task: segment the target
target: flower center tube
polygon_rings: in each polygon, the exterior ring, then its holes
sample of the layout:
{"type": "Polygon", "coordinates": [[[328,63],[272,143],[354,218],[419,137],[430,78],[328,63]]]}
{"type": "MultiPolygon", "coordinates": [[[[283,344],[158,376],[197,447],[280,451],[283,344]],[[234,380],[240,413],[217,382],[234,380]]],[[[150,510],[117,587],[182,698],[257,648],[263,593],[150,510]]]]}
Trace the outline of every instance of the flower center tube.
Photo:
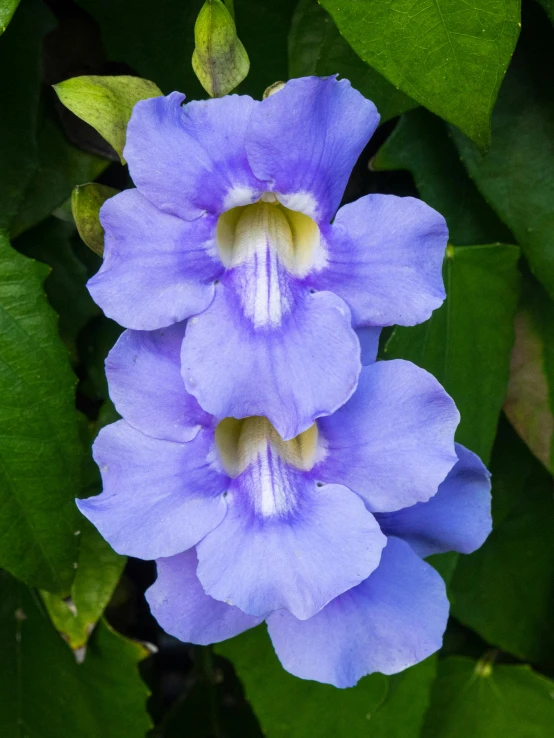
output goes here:
{"type": "Polygon", "coordinates": [[[313,220],[302,213],[285,208],[272,193],[265,193],[259,201],[250,205],[235,207],[221,215],[217,223],[216,238],[220,257],[226,268],[234,270],[236,277],[236,287],[245,314],[257,327],[265,325],[279,326],[282,319],[290,310],[293,299],[290,276],[302,279],[313,269],[322,265],[325,259],[319,228],[313,220]]]}
{"type": "Polygon", "coordinates": [[[318,459],[318,430],[316,424],[291,440],[284,441],[266,418],[257,416],[239,420],[232,418],[226,418],[218,424],[215,434],[216,443],[224,468],[233,479],[242,476],[244,482],[242,486],[258,514],[264,517],[289,513],[297,507],[298,495],[296,480],[298,473],[308,471],[313,467],[318,459]]]}

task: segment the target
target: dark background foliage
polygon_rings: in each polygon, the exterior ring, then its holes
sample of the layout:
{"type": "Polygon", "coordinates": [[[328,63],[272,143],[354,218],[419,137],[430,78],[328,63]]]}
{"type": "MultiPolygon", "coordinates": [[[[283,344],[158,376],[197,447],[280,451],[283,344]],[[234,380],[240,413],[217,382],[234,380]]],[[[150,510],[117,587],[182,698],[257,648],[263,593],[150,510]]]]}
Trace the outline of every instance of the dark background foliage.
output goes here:
{"type": "Polygon", "coordinates": [[[117,556],[79,514],[72,500],[99,491],[99,477],[89,449],[97,430],[117,417],[108,395],[102,362],[122,329],[100,314],[84,285],[101,263],[77,235],[68,200],[74,187],[93,180],[121,190],[132,185],[112,146],[60,104],[51,85],[79,75],[134,75],[153,80],[165,94],[178,88],[190,99],[206,96],[191,68],[194,23],[203,2],[195,0],[0,0],[0,284],[0,736],[8,738],[144,738],[312,738],[546,738],[554,734],[554,450],[554,37],[552,0],[437,0],[234,0],[237,31],[250,57],[251,69],[238,91],[260,98],[267,85],[299,75],[340,73],[377,103],[383,122],[357,163],[345,193],[345,203],[372,191],[419,196],[446,216],[451,234],[444,267],[448,299],[425,325],[384,331],[381,358],[404,357],[431,371],[454,397],[463,416],[457,439],[481,455],[492,471],[494,531],[482,549],[469,556],[441,555],[431,560],[447,580],[452,614],[440,654],[396,676],[370,675],[349,691],[299,680],[281,670],[263,626],[211,649],[185,645],[163,633],[151,616],[142,594],[155,578],[154,564],[117,556]]]}

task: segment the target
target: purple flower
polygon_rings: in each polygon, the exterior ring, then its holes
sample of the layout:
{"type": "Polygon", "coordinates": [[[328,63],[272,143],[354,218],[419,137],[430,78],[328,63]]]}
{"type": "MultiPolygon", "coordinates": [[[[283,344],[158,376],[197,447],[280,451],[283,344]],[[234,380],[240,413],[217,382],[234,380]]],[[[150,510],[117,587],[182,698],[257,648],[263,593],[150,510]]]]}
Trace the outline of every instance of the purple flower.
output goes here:
{"type": "Polygon", "coordinates": [[[261,102],[239,95],[181,105],[184,95],[177,93],[137,103],[128,127],[125,154],[137,189],[125,191],[105,203],[100,216],[106,233],[105,262],[89,284],[90,292],[106,314],[127,327],[140,330],[156,329],[189,319],[182,349],[182,375],[187,389],[206,411],[217,417],[266,416],[282,438],[292,439],[311,426],[316,418],[336,411],[354,392],[360,371],[360,347],[353,328],[371,329],[393,324],[410,325],[426,320],[444,299],[441,266],[448,234],[443,217],[419,200],[371,194],[337,210],[352,168],[379,121],[375,106],[343,80],[311,77],[289,81],[283,89],[261,102]]]}
{"type": "MultiPolygon", "coordinates": [[[[267,419],[257,416],[239,420],[207,415],[183,386],[178,364],[185,326],[180,324],[153,332],[125,331],[107,359],[107,374],[113,401],[124,419],[100,431],[93,453],[103,475],[104,493],[79,502],[79,508],[118,552],[149,559],[170,557],[196,547],[198,578],[206,595],[258,619],[280,609],[301,620],[311,618],[335,598],[360,584],[363,593],[369,576],[377,570],[389,529],[395,537],[406,528],[404,508],[429,501],[457,460],[453,438],[459,416],[452,400],[430,374],[405,361],[376,362],[362,369],[356,394],[333,415],[322,418],[292,440],[284,441],[267,419]],[[378,520],[381,513],[387,513],[386,524],[378,520]]],[[[425,540],[427,512],[412,521],[411,540],[425,540]]],[[[434,578],[416,559],[412,565],[425,579],[434,578]]],[[[436,517],[449,517],[438,506],[436,517]]],[[[445,540],[451,541],[445,521],[445,540]]]]}
{"type": "MultiPolygon", "coordinates": [[[[378,568],[363,582],[338,596],[309,619],[301,620],[282,608],[265,618],[275,650],[285,669],[297,676],[343,687],[353,686],[364,675],[375,672],[393,674],[419,662],[440,648],[448,616],[448,602],[443,581],[436,571],[419,557],[452,550],[469,554],[483,543],[491,529],[489,474],[478,457],[457,444],[458,462],[430,500],[393,513],[379,513],[376,517],[387,539],[378,568]]],[[[157,561],[158,577],[146,594],[153,614],[166,631],[184,641],[205,645],[230,638],[260,623],[264,618],[251,616],[206,594],[196,575],[197,559],[193,549],[184,553],[157,561]]]]}

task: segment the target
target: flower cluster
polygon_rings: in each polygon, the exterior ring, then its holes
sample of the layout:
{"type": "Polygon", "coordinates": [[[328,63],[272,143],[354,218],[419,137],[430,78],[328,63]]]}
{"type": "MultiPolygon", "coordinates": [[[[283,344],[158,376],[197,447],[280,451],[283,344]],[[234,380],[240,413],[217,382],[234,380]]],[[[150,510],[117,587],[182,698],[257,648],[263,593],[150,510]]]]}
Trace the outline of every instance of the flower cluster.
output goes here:
{"type": "Polygon", "coordinates": [[[100,214],[106,237],[105,262],[88,287],[105,312],[127,328],[105,362],[111,397],[123,419],[101,431],[93,449],[103,477],[103,494],[77,503],[117,552],[157,561],[158,579],[146,595],[154,615],[167,631],[188,642],[207,644],[229,638],[265,620],[280,661],[292,674],[345,687],[372,671],[394,674],[439,649],[449,613],[443,581],[423,557],[445,551],[469,552],[480,546],[490,530],[490,477],[478,457],[453,442],[459,417],[453,401],[431,375],[406,361],[375,361],[380,328],[391,324],[412,325],[427,319],[444,298],[441,269],[447,234],[444,218],[417,199],[370,195],[337,210],[352,167],[379,122],[376,109],[343,79],[294,79],[261,103],[240,95],[184,105],[178,93],[137,103],[129,125],[125,153],[136,188],[108,200],[100,214]]]}

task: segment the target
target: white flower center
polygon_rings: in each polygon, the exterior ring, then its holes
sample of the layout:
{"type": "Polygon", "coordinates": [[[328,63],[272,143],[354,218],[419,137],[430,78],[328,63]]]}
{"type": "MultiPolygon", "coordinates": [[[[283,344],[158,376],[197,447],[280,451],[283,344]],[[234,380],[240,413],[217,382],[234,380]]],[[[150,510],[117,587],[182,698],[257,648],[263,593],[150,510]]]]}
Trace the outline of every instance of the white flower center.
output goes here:
{"type": "Polygon", "coordinates": [[[291,310],[292,298],[290,275],[302,279],[313,269],[321,266],[325,256],[321,243],[320,231],[315,221],[303,214],[289,209],[280,204],[272,193],[265,193],[257,203],[233,208],[220,216],[217,226],[216,237],[220,257],[226,268],[235,270],[237,280],[237,289],[245,315],[252,321],[255,327],[280,325],[284,316],[291,310]]]}

